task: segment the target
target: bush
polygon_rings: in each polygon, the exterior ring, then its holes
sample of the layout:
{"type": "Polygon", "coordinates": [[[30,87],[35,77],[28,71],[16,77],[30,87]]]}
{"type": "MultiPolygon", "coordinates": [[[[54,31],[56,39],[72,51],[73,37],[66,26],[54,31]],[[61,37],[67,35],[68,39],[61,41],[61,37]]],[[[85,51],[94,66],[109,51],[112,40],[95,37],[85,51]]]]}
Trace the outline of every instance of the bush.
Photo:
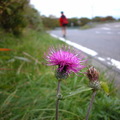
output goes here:
{"type": "Polygon", "coordinates": [[[54,29],[55,27],[59,27],[59,19],[53,16],[49,16],[49,17],[42,16],[43,26],[44,24],[45,28],[50,29],[54,29]]]}
{"type": "Polygon", "coordinates": [[[43,27],[44,29],[43,25],[42,18],[36,9],[35,9],[31,6],[27,6],[26,9],[26,17],[29,24],[28,25],[29,28],[36,30],[43,31],[43,27]]]}
{"type": "Polygon", "coordinates": [[[91,20],[87,18],[81,18],[80,21],[80,26],[83,26],[90,22],[91,20]]]}
{"type": "Polygon", "coordinates": [[[11,32],[16,35],[20,34],[25,26],[27,25],[27,22],[25,16],[25,7],[28,5],[29,1],[30,0],[8,0],[10,1],[6,0],[1,0],[0,3],[0,25],[5,31],[10,32],[11,32]]]}

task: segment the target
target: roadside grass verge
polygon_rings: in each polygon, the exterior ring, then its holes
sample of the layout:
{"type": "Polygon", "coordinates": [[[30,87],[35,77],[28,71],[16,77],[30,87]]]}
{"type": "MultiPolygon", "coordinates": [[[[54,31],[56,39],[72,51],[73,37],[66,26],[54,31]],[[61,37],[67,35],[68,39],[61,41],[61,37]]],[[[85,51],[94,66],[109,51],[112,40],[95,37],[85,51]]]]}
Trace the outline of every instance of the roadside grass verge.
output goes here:
{"type": "MultiPolygon", "coordinates": [[[[0,33],[1,38],[0,39],[1,45],[0,43],[0,48],[8,48],[12,51],[0,51],[0,119],[3,120],[54,120],[55,112],[56,90],[57,79],[54,76],[54,68],[49,67],[45,65],[44,54],[50,46],[56,46],[64,44],[64,43],[52,37],[45,33],[41,33],[27,29],[24,34],[20,39],[15,37],[10,34],[0,33]]],[[[112,83],[108,83],[109,87],[109,96],[104,93],[103,90],[98,91],[94,102],[92,111],[90,116],[90,120],[118,120],[120,117],[120,101],[117,95],[117,91],[112,83]]],[[[60,101],[60,120],[84,120],[91,95],[91,91],[85,91],[87,92],[82,92],[73,96],[60,101]]],[[[66,80],[62,81],[62,91],[63,96],[73,91],[78,91],[87,86],[88,80],[85,75],[78,76],[72,75],[66,80]]],[[[107,82],[103,74],[100,76],[100,80],[107,82]]]]}

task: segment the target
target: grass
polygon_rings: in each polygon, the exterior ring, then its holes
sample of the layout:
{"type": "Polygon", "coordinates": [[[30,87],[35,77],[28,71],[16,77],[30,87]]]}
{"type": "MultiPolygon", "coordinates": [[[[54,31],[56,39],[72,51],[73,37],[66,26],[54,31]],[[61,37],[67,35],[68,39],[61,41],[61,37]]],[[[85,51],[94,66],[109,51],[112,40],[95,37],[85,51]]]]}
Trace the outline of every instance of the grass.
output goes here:
{"type": "MultiPolygon", "coordinates": [[[[0,119],[3,120],[54,120],[55,112],[56,89],[57,85],[57,81],[54,75],[54,68],[49,67],[45,65],[44,54],[50,46],[56,46],[64,44],[64,43],[53,38],[45,33],[41,33],[27,29],[24,34],[21,38],[17,38],[9,34],[3,33],[5,32],[0,32],[0,48],[9,48],[13,51],[8,51],[0,52],[0,119]]],[[[90,117],[90,120],[118,120],[120,117],[120,101],[117,95],[117,91],[112,83],[108,83],[110,92],[108,97],[102,90],[97,93],[93,107],[90,117]]],[[[60,120],[84,120],[91,95],[92,92],[90,90],[88,91],[78,92],[78,94],[60,101],[60,120]]],[[[71,92],[81,91],[83,88],[87,88],[88,80],[85,75],[80,76],[72,75],[66,80],[62,81],[61,91],[64,96],[71,92]]],[[[101,73],[100,80],[107,81],[101,73]]]]}

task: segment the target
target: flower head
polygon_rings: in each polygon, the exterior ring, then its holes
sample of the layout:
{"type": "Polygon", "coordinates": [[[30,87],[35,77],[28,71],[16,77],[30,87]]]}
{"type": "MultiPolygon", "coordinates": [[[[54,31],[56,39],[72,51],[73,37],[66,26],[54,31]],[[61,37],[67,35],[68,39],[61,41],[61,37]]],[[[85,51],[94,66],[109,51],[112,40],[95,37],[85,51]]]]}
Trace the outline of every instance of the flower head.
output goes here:
{"type": "Polygon", "coordinates": [[[87,70],[87,77],[89,78],[90,82],[90,87],[94,89],[92,90],[96,90],[100,88],[100,82],[98,81],[99,77],[99,73],[93,66],[91,67],[87,70]]]}
{"type": "Polygon", "coordinates": [[[59,49],[52,48],[50,49],[46,58],[46,59],[48,63],[48,65],[52,66],[56,66],[56,65],[58,66],[57,71],[57,73],[67,74],[67,75],[72,72],[77,73],[82,69],[85,67],[82,63],[83,63],[87,60],[83,60],[84,56],[83,57],[81,53],[80,52],[79,50],[79,52],[75,50],[70,47],[64,47],[62,48],[57,48],[59,49]]]}
{"type": "Polygon", "coordinates": [[[99,73],[93,66],[91,67],[87,70],[87,77],[88,77],[90,81],[94,81],[98,80],[99,76],[99,73]]]}

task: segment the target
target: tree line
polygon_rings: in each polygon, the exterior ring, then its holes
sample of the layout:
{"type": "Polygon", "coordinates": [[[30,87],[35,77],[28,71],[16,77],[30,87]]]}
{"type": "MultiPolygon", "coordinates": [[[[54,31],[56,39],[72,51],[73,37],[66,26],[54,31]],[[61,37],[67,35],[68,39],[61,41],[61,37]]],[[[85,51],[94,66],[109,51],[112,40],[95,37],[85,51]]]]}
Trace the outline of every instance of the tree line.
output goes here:
{"type": "MultiPolygon", "coordinates": [[[[68,22],[68,27],[72,27],[83,26],[92,22],[101,22],[99,23],[106,22],[112,22],[117,20],[111,16],[102,17],[96,16],[98,17],[95,17],[91,19],[85,17],[79,18],[68,18],[69,24],[68,22]]],[[[53,28],[61,26],[59,24],[59,18],[54,17],[56,16],[52,16],[46,17],[47,16],[42,16],[44,26],[47,28],[53,28]]]]}
{"type": "MultiPolygon", "coordinates": [[[[39,14],[37,10],[30,5],[30,0],[0,0],[0,28],[4,29],[7,32],[13,33],[15,35],[20,35],[24,29],[24,28],[28,27],[35,30],[40,30],[40,31],[44,29],[44,28],[48,29],[52,29],[56,27],[59,27],[59,18],[57,18],[51,15],[52,16],[47,17],[39,14]]],[[[102,22],[111,21],[115,21],[115,20],[112,16],[109,16],[105,17],[94,17],[93,19],[85,18],[68,18],[69,23],[68,26],[83,26],[91,22],[102,22]]]]}

